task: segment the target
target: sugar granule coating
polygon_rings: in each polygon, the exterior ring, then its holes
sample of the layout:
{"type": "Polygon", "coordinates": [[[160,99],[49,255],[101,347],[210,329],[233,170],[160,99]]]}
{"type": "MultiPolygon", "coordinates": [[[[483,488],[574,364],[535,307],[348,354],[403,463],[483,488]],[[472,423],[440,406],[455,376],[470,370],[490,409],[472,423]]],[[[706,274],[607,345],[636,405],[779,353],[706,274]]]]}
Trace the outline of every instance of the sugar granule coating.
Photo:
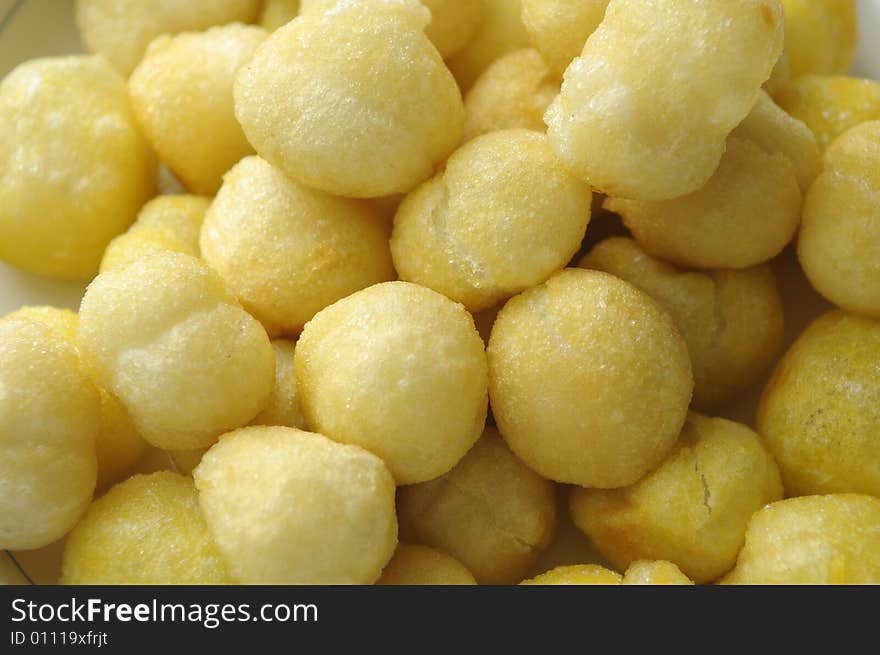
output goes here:
{"type": "Polygon", "coordinates": [[[247,584],[371,584],[377,579],[394,552],[397,542],[394,481],[382,460],[356,446],[336,443],[321,435],[283,427],[250,427],[225,435],[205,455],[193,474],[201,505],[210,528],[224,556],[234,580],[247,584]]]}
{"type": "Polygon", "coordinates": [[[395,277],[389,248],[387,228],[372,207],[363,201],[335,197],[302,185],[286,177],[283,172],[258,157],[247,157],[224,176],[223,186],[207,212],[202,229],[200,243],[203,258],[222,278],[247,310],[260,320],[271,334],[296,334],[318,311],[358,290],[395,277]]]}
{"type": "Polygon", "coordinates": [[[256,18],[261,0],[163,0],[76,0],[76,22],[83,42],[90,51],[102,54],[126,77],[138,64],[151,41],[162,34],[173,34],[186,31],[203,30],[215,25],[235,22],[250,23],[256,18]]]}
{"type": "Polygon", "coordinates": [[[473,575],[456,559],[437,550],[423,546],[400,543],[392,559],[385,568],[376,584],[381,585],[477,585],[473,575]]]}
{"type": "Polygon", "coordinates": [[[646,294],[620,279],[602,272],[570,269],[508,301],[495,322],[488,347],[491,406],[500,431],[514,452],[543,477],[588,487],[612,488],[632,484],[661,462],[673,446],[684,423],[694,384],[687,346],[669,315],[646,294]]]}
{"type": "Polygon", "coordinates": [[[111,239],[131,225],[142,204],[155,192],[156,162],[129,108],[124,79],[100,56],[71,56],[31,60],[16,67],[0,84],[0,259],[27,271],[56,278],[82,280],[91,278],[96,272],[104,249],[111,239]]]}
{"type": "Polygon", "coordinates": [[[239,71],[235,85],[235,112],[248,138],[262,157],[284,171],[291,179],[338,196],[374,197],[406,192],[429,177],[460,141],[464,120],[464,110],[460,92],[441,57],[422,31],[431,16],[427,9],[414,0],[352,0],[327,11],[307,12],[276,31],[259,47],[253,59],[239,71]]]}
{"type": "Polygon", "coordinates": [[[478,438],[483,429],[487,410],[487,365],[483,344],[470,316],[462,306],[429,289],[405,282],[388,282],[360,291],[319,312],[306,326],[296,346],[295,359],[301,402],[307,425],[337,441],[359,445],[383,458],[399,484],[410,484],[433,479],[452,469],[478,438]]]}
{"type": "Polygon", "coordinates": [[[834,142],[825,153],[823,171],[806,196],[798,245],[798,255],[802,268],[816,289],[835,304],[852,312],[880,319],[880,120],[864,123],[848,131],[834,142]]]}
{"type": "Polygon", "coordinates": [[[744,119],[756,101],[759,88],[767,80],[783,48],[783,11],[777,0],[743,0],[739,2],[660,0],[646,4],[622,0],[611,0],[602,23],[587,42],[582,53],[566,70],[561,93],[545,114],[551,144],[564,163],[596,190],[615,196],[648,201],[667,200],[689,194],[704,186],[719,164],[729,133],[744,119]]]}
{"type": "Polygon", "coordinates": [[[782,347],[784,332],[784,319],[782,303],[773,272],[767,265],[743,270],[724,270],[703,272],[680,269],[647,255],[633,239],[615,236],[600,243],[579,261],[578,266],[607,272],[632,284],[649,295],[669,312],[687,343],[695,382],[693,403],[701,407],[716,407],[756,384],[773,364],[782,347]]]}
{"type": "Polygon", "coordinates": [[[789,495],[854,492],[880,495],[880,376],[877,371],[880,360],[880,322],[835,311],[820,317],[804,331],[779,363],[762,396],[757,415],[757,426],[778,463],[789,495]]]}
{"type": "Polygon", "coordinates": [[[689,586],[695,584],[676,565],[670,562],[661,560],[655,561],[638,560],[632,563],[627,569],[622,581],[623,585],[680,585],[689,586]]]}
{"type": "Polygon", "coordinates": [[[589,564],[585,565],[577,565],[561,566],[519,583],[525,585],[618,585],[622,583],[622,576],[618,573],[596,564],[589,564]]]}
{"type": "Polygon", "coordinates": [[[691,414],[673,451],[662,464],[632,486],[616,490],[574,489],[570,498],[570,510],[573,521],[589,538],[602,555],[617,568],[622,570],[638,559],[661,559],[673,562],[688,576],[698,583],[712,582],[732,568],[743,542],[746,526],[752,514],[768,503],[783,498],[783,489],[778,468],[756,433],[743,425],[722,419],[691,414]]]}
{"type": "Polygon", "coordinates": [[[858,15],[855,0],[781,0],[785,13],[785,50],[791,62],[792,78],[799,77],[808,73],[832,74],[846,72],[852,64],[855,57],[858,41],[858,15]]]}
{"type": "Polygon", "coordinates": [[[267,406],[274,380],[274,355],[264,328],[240,307],[219,278],[198,260],[179,253],[167,252],[143,258],[126,267],[100,274],[87,289],[80,310],[79,344],[85,360],[99,386],[106,388],[123,403],[141,434],[152,445],[172,451],[210,446],[221,433],[248,423],[267,406]]]}
{"type": "Polygon", "coordinates": [[[402,279],[432,288],[465,305],[471,311],[476,313],[539,283],[565,266],[579,249],[590,218],[591,190],[562,166],[540,133],[525,130],[495,131],[474,139],[453,154],[443,172],[411,193],[400,207],[395,218],[391,246],[395,267],[402,279]]]}
{"type": "Polygon", "coordinates": [[[522,580],[541,551],[550,544],[556,522],[556,503],[553,483],[542,478],[515,457],[494,428],[487,428],[483,436],[454,469],[440,478],[421,484],[401,488],[398,495],[398,507],[403,537],[415,543],[422,543],[450,554],[464,564],[480,584],[512,584],[522,580]]]}
{"type": "Polygon", "coordinates": [[[256,49],[268,37],[268,32],[260,27],[231,24],[204,31],[160,36],[151,43],[143,59],[129,78],[128,87],[133,110],[145,135],[162,160],[189,190],[195,193],[213,195],[220,187],[223,174],[234,164],[254,151],[234,115],[233,84],[238,69],[249,61],[256,49]]]}
{"type": "Polygon", "coordinates": [[[259,25],[270,32],[275,30],[286,24],[291,20],[298,16],[300,9],[300,0],[263,0],[258,20],[259,25]]]}
{"type": "Polygon", "coordinates": [[[100,409],[98,393],[83,371],[75,348],[45,325],[21,318],[10,318],[0,321],[0,469],[0,549],[39,549],[60,538],[72,528],[87,507],[95,487],[97,470],[95,443],[100,421],[100,409]]]}
{"type": "Polygon", "coordinates": [[[598,28],[604,17],[609,0],[522,0],[521,17],[531,42],[557,76],[561,77],[572,61],[580,55],[589,36],[598,28]]]}
{"type": "Polygon", "coordinates": [[[843,585],[880,584],[880,500],[871,496],[851,494],[791,498],[772,504],[754,515],[747,530],[745,544],[739,556],[736,568],[723,581],[727,584],[778,584],[843,585]]]}
{"type": "Polygon", "coordinates": [[[275,382],[269,402],[265,409],[251,421],[251,425],[284,426],[305,429],[305,421],[301,409],[294,362],[295,346],[294,342],[282,339],[272,341],[272,346],[275,358],[275,382]]]}

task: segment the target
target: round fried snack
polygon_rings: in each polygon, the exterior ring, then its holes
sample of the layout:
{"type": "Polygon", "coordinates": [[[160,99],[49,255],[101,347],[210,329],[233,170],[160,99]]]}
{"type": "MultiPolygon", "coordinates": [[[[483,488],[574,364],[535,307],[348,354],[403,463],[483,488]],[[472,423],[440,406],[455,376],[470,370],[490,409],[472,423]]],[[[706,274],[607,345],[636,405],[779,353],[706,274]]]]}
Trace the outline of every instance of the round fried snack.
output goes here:
{"type": "Polygon", "coordinates": [[[131,224],[142,204],[155,192],[156,161],[138,130],[128,103],[124,80],[102,57],[72,56],[31,60],[16,67],[0,84],[0,259],[30,272],[62,279],[86,280],[95,275],[106,244],[131,224]]]}
{"type": "Polygon", "coordinates": [[[397,548],[393,557],[383,571],[376,585],[477,585],[473,575],[457,560],[437,550],[428,547],[411,545],[400,543],[397,548]]]}
{"type": "Polygon", "coordinates": [[[398,495],[398,509],[404,538],[436,548],[450,554],[463,563],[481,584],[512,584],[522,580],[540,552],[550,544],[556,521],[556,504],[553,484],[537,475],[512,454],[494,428],[487,428],[483,436],[454,469],[440,478],[422,484],[401,488],[398,495]]]}
{"type": "Polygon", "coordinates": [[[603,22],[588,40],[580,56],[567,68],[561,92],[545,114],[551,144],[564,163],[596,190],[619,197],[648,201],[668,200],[694,192],[705,185],[719,165],[729,133],[747,116],[783,49],[783,11],[777,0],[742,0],[738,2],[704,2],[660,0],[647,4],[621,0],[610,0],[603,22]]]}
{"type": "Polygon", "coordinates": [[[294,362],[295,348],[294,342],[282,339],[272,341],[272,346],[275,358],[275,382],[269,402],[265,409],[251,421],[251,425],[282,426],[305,429],[305,421],[301,409],[294,362]]]}
{"type": "Polygon", "coordinates": [[[247,310],[260,320],[271,334],[296,334],[318,311],[358,290],[395,277],[389,249],[387,227],[371,206],[363,201],[339,198],[306,187],[288,178],[278,169],[258,157],[249,157],[240,162],[225,175],[223,185],[208,211],[202,228],[200,244],[203,259],[219,274],[247,310]]]}
{"type": "Polygon", "coordinates": [[[679,269],[647,255],[633,239],[614,237],[601,242],[578,262],[579,267],[608,272],[632,284],[649,295],[671,315],[687,344],[694,375],[694,404],[700,407],[717,407],[756,384],[774,362],[782,347],[784,322],[782,303],[773,271],[766,265],[740,271],[730,270],[702,272],[679,269]]]}
{"type": "Polygon", "coordinates": [[[783,489],[778,468],[755,432],[743,425],[722,419],[690,414],[683,430],[679,443],[662,465],[630,487],[614,490],[574,489],[569,500],[572,520],[591,540],[604,558],[622,570],[638,559],[661,559],[673,562],[689,577],[698,583],[713,581],[732,568],[743,542],[747,524],[753,513],[768,503],[783,498],[783,489]]]}
{"type": "Polygon", "coordinates": [[[87,290],[80,309],[79,346],[97,383],[120,399],[143,437],[154,446],[175,451],[209,446],[224,432],[247,423],[267,406],[274,380],[274,358],[268,337],[261,325],[241,308],[217,276],[197,260],[181,253],[166,252],[141,259],[127,267],[100,274],[87,290]]]}
{"type": "Polygon", "coordinates": [[[426,6],[431,12],[431,21],[425,29],[425,33],[438,50],[444,59],[448,58],[462,50],[475,36],[483,18],[483,7],[485,0],[422,0],[422,4],[426,6]]]}
{"type": "Polygon", "coordinates": [[[140,0],[76,0],[76,21],[83,41],[90,51],[103,54],[122,74],[127,75],[137,66],[151,41],[162,34],[171,34],[191,30],[203,30],[215,25],[234,22],[250,23],[255,19],[260,5],[260,0],[140,0]]]}
{"type": "Polygon", "coordinates": [[[282,427],[250,427],[227,434],[207,452],[193,474],[200,502],[209,526],[235,580],[247,584],[373,584],[391,557],[397,544],[397,524],[394,505],[395,489],[392,477],[380,459],[358,447],[336,443],[318,434],[282,427]]]}
{"type": "Polygon", "coordinates": [[[262,6],[258,20],[259,25],[270,32],[275,30],[286,24],[299,15],[301,0],[263,0],[262,6]]]}
{"type": "Polygon", "coordinates": [[[75,348],[45,325],[20,318],[10,318],[0,321],[0,549],[35,549],[45,546],[66,534],[81,516],[91,499],[96,481],[95,439],[99,428],[100,410],[98,394],[82,369],[75,348]]]}
{"type": "Polygon", "coordinates": [[[430,19],[430,11],[414,0],[351,0],[326,11],[309,11],[277,30],[259,47],[252,61],[240,70],[235,83],[235,112],[248,138],[259,154],[294,180],[329,193],[357,197],[374,197],[406,192],[429,177],[460,141],[464,120],[464,110],[460,92],[440,56],[422,31],[430,19]]]}
{"type": "Polygon", "coordinates": [[[319,312],[305,328],[296,347],[295,361],[302,408],[308,426],[339,442],[356,444],[382,457],[399,484],[409,484],[431,480],[450,470],[474,444],[483,429],[487,410],[487,366],[483,344],[466,309],[433,291],[407,282],[388,282],[360,291],[319,312]]]}
{"type": "Polygon", "coordinates": [[[687,346],[668,314],[645,294],[622,280],[602,272],[568,269],[507,302],[494,324],[488,348],[491,406],[500,431],[512,449],[526,464],[548,479],[590,487],[613,488],[632,484],[661,462],[673,446],[684,423],[694,384],[687,346]]]}
{"type": "Polygon", "coordinates": [[[540,283],[565,266],[579,249],[590,218],[591,190],[562,166],[540,133],[525,130],[495,131],[474,139],[454,153],[443,172],[411,193],[400,207],[395,218],[391,246],[395,266],[401,278],[434,289],[465,305],[475,313],[540,283]]]}
{"type": "Polygon", "coordinates": [[[143,59],[131,75],[128,85],[133,109],[146,136],[162,160],[192,193],[215,195],[221,184],[223,174],[240,159],[254,152],[235,116],[233,97],[233,83],[238,69],[249,61],[257,48],[268,36],[268,32],[260,27],[231,24],[201,32],[187,32],[175,36],[163,35],[150,44],[143,59]]]}
{"type": "Polygon", "coordinates": [[[880,495],[880,378],[877,368],[880,357],[880,322],[835,311],[820,317],[802,333],[778,365],[762,396],[757,415],[757,426],[778,463],[789,495],[854,492],[880,495]]]}
{"type": "Polygon", "coordinates": [[[655,561],[638,560],[632,563],[627,569],[622,582],[625,585],[681,585],[688,586],[695,584],[676,565],[670,562],[661,560],[655,561]]]}
{"type": "Polygon", "coordinates": [[[816,289],[835,304],[849,311],[880,319],[880,200],[880,121],[871,121],[860,125],[848,131],[834,142],[825,153],[823,172],[813,185],[805,200],[802,224],[798,245],[798,256],[804,271],[816,289]]]}
{"type": "Polygon", "coordinates": [[[785,49],[791,64],[792,78],[809,73],[829,74],[846,72],[851,66],[855,56],[858,40],[858,16],[855,0],[781,0],[785,13],[785,49]]]}
{"type": "Polygon", "coordinates": [[[525,585],[617,585],[622,584],[623,577],[618,573],[596,564],[589,564],[585,565],[577,565],[561,566],[519,583],[525,585]]]}
{"type": "Polygon", "coordinates": [[[137,475],[115,486],[91,505],[66,542],[62,562],[62,585],[117,585],[226,584],[230,583],[225,564],[204,520],[192,479],[165,471],[144,475],[137,475]]]}
{"type": "Polygon", "coordinates": [[[745,544],[739,556],[736,567],[723,581],[727,584],[786,584],[835,585],[880,584],[880,500],[871,496],[851,494],[791,498],[772,504],[754,515],[747,530],[745,544]]]}
{"type": "Polygon", "coordinates": [[[557,76],[561,77],[572,61],[580,55],[588,38],[598,27],[604,17],[609,0],[522,0],[522,8],[521,17],[529,36],[531,42],[557,76]]]}

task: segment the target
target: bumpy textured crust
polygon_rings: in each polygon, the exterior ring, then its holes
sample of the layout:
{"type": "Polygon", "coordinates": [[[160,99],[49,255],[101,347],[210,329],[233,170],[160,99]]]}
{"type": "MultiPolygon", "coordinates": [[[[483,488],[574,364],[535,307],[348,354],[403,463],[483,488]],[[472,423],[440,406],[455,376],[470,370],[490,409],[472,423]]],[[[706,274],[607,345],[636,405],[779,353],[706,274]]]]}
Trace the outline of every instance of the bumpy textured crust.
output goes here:
{"type": "Polygon", "coordinates": [[[380,456],[389,467],[399,484],[411,484],[435,478],[450,470],[474,444],[483,429],[487,410],[487,364],[482,342],[466,309],[433,291],[407,282],[390,282],[374,286],[347,297],[317,314],[304,330],[297,345],[295,360],[302,407],[308,426],[340,442],[357,444],[380,456]]]}
{"type": "Polygon", "coordinates": [[[423,546],[411,545],[400,543],[392,559],[385,568],[376,584],[381,585],[477,585],[474,577],[458,560],[437,550],[423,546]]]}
{"type": "Polygon", "coordinates": [[[0,257],[15,266],[39,274],[66,279],[88,279],[95,275],[105,246],[131,224],[141,206],[155,191],[156,160],[139,132],[128,102],[124,80],[102,57],[74,56],[31,60],[15,68],[0,84],[0,257]]]}
{"type": "Polygon", "coordinates": [[[282,427],[249,427],[226,435],[207,452],[193,474],[200,502],[209,526],[235,580],[247,584],[373,584],[393,554],[398,541],[394,502],[395,490],[393,478],[380,459],[358,447],[336,443],[318,434],[282,427]]]}
{"type": "Polygon", "coordinates": [[[148,475],[137,475],[117,485],[93,503],[66,542],[62,561],[62,583],[74,585],[113,585],[226,584],[230,582],[225,565],[200,510],[196,491],[192,479],[168,472],[159,472],[148,475]]]}
{"type": "Polygon", "coordinates": [[[619,197],[655,201],[681,197],[704,186],[719,164],[729,133],[744,119],[755,102],[761,85],[767,80],[783,49],[783,11],[777,0],[742,0],[738,2],[657,1],[647,4],[621,0],[611,0],[602,23],[587,42],[582,53],[566,71],[561,93],[545,115],[551,144],[564,163],[597,190],[619,197]]]}
{"type": "Polygon", "coordinates": [[[561,566],[520,583],[526,585],[684,585],[694,585],[692,581],[684,575],[676,565],[665,561],[636,561],[628,568],[624,576],[596,564],[561,566]]]}
{"type": "Polygon", "coordinates": [[[777,460],[789,495],[854,492],[880,495],[880,380],[876,366],[880,358],[880,322],[832,311],[819,318],[801,335],[778,365],[764,392],[758,409],[757,426],[777,460]]]}
{"type": "Polygon", "coordinates": [[[609,0],[522,0],[522,8],[521,17],[531,42],[557,76],[561,77],[572,61],[580,55],[588,38],[598,27],[604,17],[609,0]]]}
{"type": "Polygon", "coordinates": [[[262,7],[259,15],[258,22],[265,30],[273,31],[281,27],[286,24],[291,20],[298,16],[301,4],[300,0],[263,0],[262,7]]]}
{"type": "Polygon", "coordinates": [[[858,18],[855,0],[781,0],[785,13],[785,49],[791,64],[792,78],[809,73],[830,74],[847,72],[855,56],[858,40],[858,18]]]}
{"type": "Polygon", "coordinates": [[[475,313],[540,283],[565,266],[579,249],[590,218],[591,191],[588,187],[566,170],[554,155],[543,134],[524,130],[502,130],[478,137],[454,153],[443,172],[411,193],[397,211],[391,245],[395,266],[402,279],[430,287],[465,305],[475,313]]]}
{"type": "Polygon", "coordinates": [[[694,382],[686,344],[670,317],[650,297],[624,281],[602,272],[570,269],[510,300],[500,312],[492,331],[488,349],[492,409],[500,431],[514,452],[541,475],[557,481],[590,487],[611,488],[632,484],[662,461],[674,444],[685,420],[694,382]]]}
{"type": "Polygon", "coordinates": [[[549,545],[556,524],[556,504],[553,484],[537,475],[512,454],[494,428],[487,428],[483,436],[454,469],[439,479],[400,489],[398,498],[402,535],[408,540],[429,545],[452,555],[464,564],[481,584],[512,584],[522,580],[540,552],[549,545]]]}

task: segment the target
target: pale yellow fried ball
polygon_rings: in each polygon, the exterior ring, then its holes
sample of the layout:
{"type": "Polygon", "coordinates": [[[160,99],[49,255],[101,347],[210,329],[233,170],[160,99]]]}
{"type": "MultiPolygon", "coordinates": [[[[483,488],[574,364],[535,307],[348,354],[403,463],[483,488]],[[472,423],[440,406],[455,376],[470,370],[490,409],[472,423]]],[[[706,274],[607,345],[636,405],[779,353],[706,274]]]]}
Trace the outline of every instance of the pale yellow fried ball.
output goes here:
{"type": "Polygon", "coordinates": [[[789,495],[854,492],[880,495],[880,346],[880,322],[835,311],[820,317],[804,331],[778,365],[762,396],[757,415],[757,427],[777,460],[789,495]]]}
{"type": "Polygon", "coordinates": [[[729,134],[747,115],[783,50],[783,11],[777,0],[741,0],[737,2],[688,2],[661,0],[646,4],[624,0],[610,0],[603,22],[588,40],[581,55],[567,68],[561,92],[546,114],[550,142],[565,164],[598,191],[619,197],[650,201],[668,200],[694,192],[704,186],[718,166],[729,134]]]}
{"type": "Polygon", "coordinates": [[[784,334],[784,320],[782,303],[773,271],[766,265],[744,270],[701,272],[677,268],[647,255],[633,239],[614,237],[601,242],[579,261],[578,266],[607,272],[632,284],[649,295],[669,312],[687,343],[694,375],[694,404],[700,407],[716,407],[758,383],[779,354],[784,334]]]}
{"type": "Polygon", "coordinates": [[[662,465],[630,487],[615,490],[575,489],[569,499],[572,519],[607,560],[621,570],[638,559],[661,559],[673,562],[689,577],[699,583],[713,581],[731,569],[742,546],[747,524],[752,514],[768,503],[783,498],[783,489],[778,468],[757,434],[746,426],[723,419],[690,414],[678,444],[662,465]]]}
{"type": "Polygon", "coordinates": [[[803,269],[815,288],[824,296],[840,307],[856,313],[880,319],[880,121],[871,121],[853,128],[835,141],[825,153],[823,172],[811,188],[805,200],[801,229],[798,244],[798,256],[803,269]]]}
{"type": "Polygon", "coordinates": [[[321,435],[284,427],[250,427],[224,435],[205,455],[194,473],[200,503],[212,532],[235,580],[247,584],[369,584],[375,581],[392,556],[397,543],[394,481],[382,460],[358,447],[336,443],[321,435]]]}
{"type": "Polygon", "coordinates": [[[451,57],[463,49],[475,36],[483,19],[484,0],[421,0],[422,4],[426,6],[431,12],[431,21],[425,29],[425,33],[438,50],[444,59],[451,57]]]}
{"type": "Polygon", "coordinates": [[[131,224],[142,204],[155,192],[156,160],[139,131],[128,103],[124,79],[100,56],[72,56],[32,60],[16,67],[0,84],[0,259],[28,271],[57,278],[85,280],[95,275],[106,244],[131,224]]]}
{"type": "Polygon", "coordinates": [[[21,318],[10,318],[0,321],[0,549],[34,549],[43,547],[60,538],[74,526],[90,502],[96,481],[97,467],[95,452],[95,441],[100,422],[100,406],[98,393],[82,369],[76,349],[63,337],[45,325],[21,318]]]}
{"type": "Polygon", "coordinates": [[[618,573],[596,564],[588,564],[586,565],[571,565],[558,567],[520,583],[524,585],[620,585],[624,578],[618,573]]]}
{"type": "Polygon", "coordinates": [[[269,402],[265,409],[251,421],[251,425],[282,426],[305,429],[305,422],[300,404],[299,394],[295,371],[295,344],[291,341],[279,339],[272,342],[272,346],[275,358],[275,382],[269,402]]]}
{"type": "Polygon", "coordinates": [[[494,324],[488,348],[491,406],[500,431],[514,452],[538,473],[555,481],[609,489],[632,484],[661,462],[673,446],[684,423],[694,384],[687,346],[671,319],[650,297],[624,281],[602,272],[568,269],[507,302],[494,324]]]}
{"type": "Polygon", "coordinates": [[[598,27],[604,18],[609,0],[522,0],[522,19],[532,44],[539,51],[555,74],[561,77],[572,61],[580,55],[588,38],[598,27]]]}
{"type": "Polygon", "coordinates": [[[142,436],[155,447],[182,451],[211,445],[221,433],[248,423],[267,406],[274,380],[274,355],[264,328],[240,307],[219,278],[198,260],[180,253],[166,252],[143,258],[126,267],[100,274],[85,292],[80,311],[79,344],[85,360],[99,386],[105,388],[122,401],[142,436]]]}
{"type": "Polygon", "coordinates": [[[632,563],[627,569],[622,581],[623,585],[678,585],[687,586],[694,585],[693,581],[689,578],[673,563],[661,560],[655,561],[638,560],[632,563]]]}
{"type": "Polygon", "coordinates": [[[374,197],[406,192],[429,177],[460,141],[464,120],[463,102],[455,81],[423,31],[430,19],[430,12],[415,0],[352,0],[338,3],[332,10],[307,12],[276,31],[259,47],[252,61],[240,70],[235,83],[235,111],[246,135],[261,156],[298,182],[339,196],[374,197]]]}
{"type": "Polygon", "coordinates": [[[261,0],[76,0],[76,22],[84,43],[90,51],[103,54],[123,75],[128,75],[138,64],[151,41],[162,34],[173,34],[186,31],[203,30],[215,25],[236,22],[250,23],[257,17],[261,0]]]}
{"type": "Polygon", "coordinates": [[[456,559],[437,550],[423,546],[410,545],[401,543],[398,546],[392,559],[385,568],[376,584],[381,585],[477,585],[473,575],[456,559]]]}
{"type": "Polygon", "coordinates": [[[510,451],[495,429],[487,428],[483,436],[454,469],[440,478],[422,484],[401,488],[397,497],[403,538],[437,548],[453,556],[466,566],[480,584],[512,584],[521,580],[534,563],[539,553],[549,545],[556,525],[556,506],[554,485],[531,470],[510,451]]]}
{"type": "Polygon", "coordinates": [[[498,130],[521,128],[543,132],[547,130],[542,119],[548,106],[559,92],[560,87],[538,52],[531,49],[523,49],[501,56],[485,70],[468,92],[464,100],[466,115],[463,140],[467,141],[482,134],[498,130]]]}
{"type": "Polygon", "coordinates": [[[858,15],[855,0],[781,0],[785,13],[785,49],[791,62],[792,78],[809,73],[830,74],[847,72],[855,56],[858,40],[858,15]]]}
{"type": "Polygon", "coordinates": [[[318,311],[358,290],[395,277],[389,248],[387,226],[365,201],[338,198],[302,185],[286,177],[283,172],[258,157],[249,157],[237,164],[224,178],[223,186],[207,212],[202,229],[200,245],[203,258],[222,278],[247,310],[260,320],[271,334],[296,334],[318,311]]]}
{"type": "Polygon", "coordinates": [[[880,584],[880,499],[871,496],[851,494],[791,498],[773,504],[756,513],[749,524],[745,543],[735,568],[723,581],[727,584],[786,584],[833,585],[880,584]]]}
{"type": "Polygon", "coordinates": [[[301,2],[298,0],[263,0],[263,5],[260,11],[258,22],[265,30],[273,31],[286,24],[299,15],[301,2]]]}
{"type": "Polygon", "coordinates": [[[400,207],[395,218],[391,246],[395,266],[401,278],[433,289],[465,305],[472,312],[480,311],[544,281],[567,264],[579,249],[590,218],[591,190],[563,167],[547,144],[545,135],[527,130],[501,130],[475,138],[453,154],[443,172],[411,193],[400,207]]]}
{"type": "Polygon", "coordinates": [[[462,306],[429,289],[405,282],[388,282],[360,291],[319,312],[303,331],[295,350],[295,365],[301,405],[308,426],[337,441],[359,445],[383,458],[399,485],[428,481],[452,469],[479,437],[484,425],[487,409],[487,363],[483,345],[472,318],[462,306]]]}

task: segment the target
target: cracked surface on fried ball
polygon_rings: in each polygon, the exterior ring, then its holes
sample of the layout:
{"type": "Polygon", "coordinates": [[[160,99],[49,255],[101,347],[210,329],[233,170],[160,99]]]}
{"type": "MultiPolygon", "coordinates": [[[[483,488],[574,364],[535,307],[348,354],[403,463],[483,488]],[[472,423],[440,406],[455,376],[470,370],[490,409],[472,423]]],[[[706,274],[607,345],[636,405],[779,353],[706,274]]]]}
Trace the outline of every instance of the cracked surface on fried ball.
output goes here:
{"type": "Polygon", "coordinates": [[[458,560],[436,549],[420,546],[400,543],[392,559],[385,568],[376,584],[381,585],[477,585],[474,577],[458,560]]]}
{"type": "Polygon", "coordinates": [[[858,40],[858,18],[855,0],[781,0],[785,13],[785,49],[791,64],[793,78],[809,73],[829,74],[846,72],[854,61],[858,40]]]}
{"type": "Polygon", "coordinates": [[[521,17],[533,45],[540,53],[557,76],[561,77],[572,61],[580,55],[588,38],[598,27],[604,17],[609,0],[522,0],[522,8],[521,17]]]}

